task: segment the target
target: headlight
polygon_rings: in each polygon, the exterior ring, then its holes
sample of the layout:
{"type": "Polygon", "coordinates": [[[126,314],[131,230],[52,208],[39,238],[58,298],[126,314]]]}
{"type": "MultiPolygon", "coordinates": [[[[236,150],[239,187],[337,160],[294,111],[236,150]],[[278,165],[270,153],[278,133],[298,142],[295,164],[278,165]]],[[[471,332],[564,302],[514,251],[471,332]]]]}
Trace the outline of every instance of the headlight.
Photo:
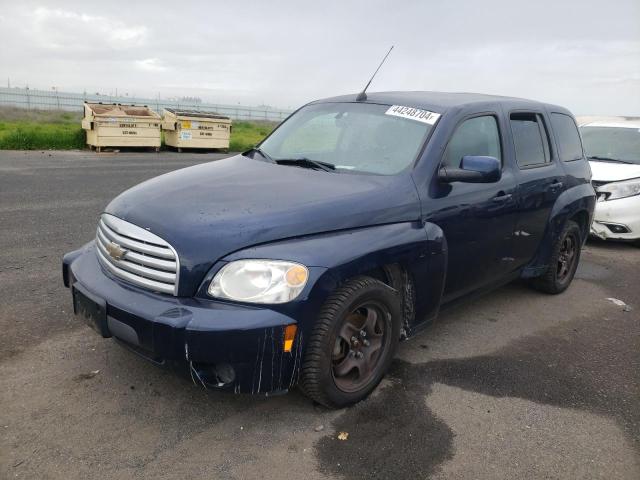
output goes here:
{"type": "Polygon", "coordinates": [[[244,302],[274,304],[285,303],[294,299],[298,296],[305,286],[308,278],[308,269],[300,264],[286,261],[268,260],[252,260],[235,261],[225,265],[215,276],[208,287],[208,294],[213,297],[244,302]]]}
{"type": "Polygon", "coordinates": [[[619,182],[614,182],[603,185],[597,188],[598,193],[606,193],[606,200],[613,200],[632,196],[640,194],[640,178],[633,179],[619,182]]]}

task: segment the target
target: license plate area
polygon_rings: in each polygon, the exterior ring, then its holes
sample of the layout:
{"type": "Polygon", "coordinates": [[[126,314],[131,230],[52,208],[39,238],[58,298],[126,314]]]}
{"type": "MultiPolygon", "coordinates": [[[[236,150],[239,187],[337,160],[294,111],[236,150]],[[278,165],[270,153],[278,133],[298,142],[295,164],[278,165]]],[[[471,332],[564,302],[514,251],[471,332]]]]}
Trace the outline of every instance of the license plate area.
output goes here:
{"type": "Polygon", "coordinates": [[[74,313],[82,318],[84,322],[105,338],[112,337],[109,331],[107,322],[106,303],[105,301],[89,293],[80,286],[74,285],[72,290],[74,313]]]}

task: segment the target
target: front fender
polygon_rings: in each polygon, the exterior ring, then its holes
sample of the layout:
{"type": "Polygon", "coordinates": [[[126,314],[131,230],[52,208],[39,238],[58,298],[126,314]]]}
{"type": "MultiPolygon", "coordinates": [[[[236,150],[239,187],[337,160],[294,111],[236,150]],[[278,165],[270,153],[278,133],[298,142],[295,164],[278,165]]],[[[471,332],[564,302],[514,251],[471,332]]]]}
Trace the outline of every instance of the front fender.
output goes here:
{"type": "Polygon", "coordinates": [[[565,190],[557,199],[551,211],[545,233],[539,247],[533,260],[524,270],[522,274],[522,278],[529,278],[538,276],[546,271],[553,250],[554,240],[559,236],[567,221],[575,216],[580,212],[585,212],[588,216],[588,222],[583,226],[583,242],[586,241],[589,230],[593,217],[596,199],[595,191],[590,183],[585,183],[565,190]]]}
{"type": "Polygon", "coordinates": [[[288,260],[298,262],[321,274],[310,278],[311,284],[306,287],[302,297],[303,302],[296,301],[271,307],[292,316],[300,318],[299,323],[304,330],[309,318],[315,318],[321,306],[333,290],[349,278],[393,264],[400,265],[407,273],[414,289],[414,306],[411,319],[405,324],[406,335],[410,335],[417,325],[436,316],[441,301],[446,269],[446,245],[441,229],[433,224],[422,225],[416,222],[403,222],[295,238],[247,248],[229,255],[209,272],[200,289],[201,293],[224,263],[246,258],[262,258],[288,260]],[[290,311],[298,308],[297,312],[290,311]]]}

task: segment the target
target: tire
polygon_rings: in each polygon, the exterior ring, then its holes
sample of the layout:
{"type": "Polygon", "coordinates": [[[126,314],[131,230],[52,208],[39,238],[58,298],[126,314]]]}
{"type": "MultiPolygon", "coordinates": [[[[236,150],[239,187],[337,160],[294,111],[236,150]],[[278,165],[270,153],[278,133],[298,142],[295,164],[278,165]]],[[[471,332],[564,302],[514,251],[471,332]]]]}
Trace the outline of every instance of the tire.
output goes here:
{"type": "Polygon", "coordinates": [[[304,394],[320,404],[332,408],[345,407],[364,399],[379,383],[388,369],[395,353],[399,339],[402,320],[402,309],[400,295],[390,287],[371,277],[360,276],[350,280],[331,294],[323,306],[307,344],[301,374],[300,387],[304,394]],[[351,334],[350,341],[345,340],[351,334]]]}
{"type": "Polygon", "coordinates": [[[534,288],[540,291],[551,294],[559,294],[566,290],[571,283],[575,274],[579,262],[582,245],[582,241],[580,227],[573,221],[568,221],[554,244],[551,259],[548,267],[545,273],[539,277],[532,279],[531,284],[534,288]],[[567,242],[573,243],[573,255],[569,254],[567,248],[567,242]]]}

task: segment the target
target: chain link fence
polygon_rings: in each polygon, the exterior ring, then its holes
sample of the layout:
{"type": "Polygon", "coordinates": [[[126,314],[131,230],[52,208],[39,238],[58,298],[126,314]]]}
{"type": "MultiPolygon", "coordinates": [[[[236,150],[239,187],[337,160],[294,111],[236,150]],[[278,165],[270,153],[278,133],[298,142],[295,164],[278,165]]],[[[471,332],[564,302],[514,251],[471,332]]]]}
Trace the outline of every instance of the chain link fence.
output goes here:
{"type": "Polygon", "coordinates": [[[279,122],[285,119],[292,111],[275,109],[267,107],[253,107],[200,103],[192,103],[175,100],[93,94],[81,93],[82,94],[64,92],[40,90],[25,88],[12,88],[0,87],[0,105],[10,106],[28,109],[59,110],[80,111],[81,113],[84,101],[110,103],[134,104],[148,106],[162,115],[162,108],[190,109],[208,112],[214,112],[228,116],[235,120],[270,121],[279,122]]]}

